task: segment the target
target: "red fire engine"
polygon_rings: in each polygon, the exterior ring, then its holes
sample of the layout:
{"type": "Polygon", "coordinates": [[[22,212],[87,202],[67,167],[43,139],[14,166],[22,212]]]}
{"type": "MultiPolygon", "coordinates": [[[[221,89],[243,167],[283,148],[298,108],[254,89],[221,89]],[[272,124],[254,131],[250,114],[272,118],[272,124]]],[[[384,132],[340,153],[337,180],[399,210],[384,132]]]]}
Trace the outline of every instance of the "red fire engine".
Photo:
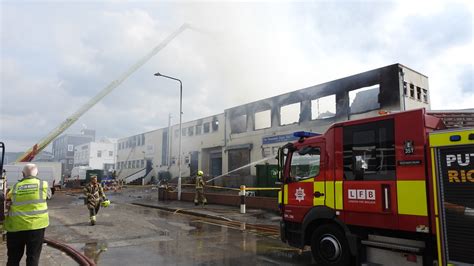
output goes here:
{"type": "Polygon", "coordinates": [[[474,265],[474,129],[444,131],[445,126],[440,119],[426,114],[424,108],[370,118],[343,122],[332,125],[324,134],[297,131],[294,135],[300,138],[297,142],[284,145],[279,152],[280,180],[283,186],[278,198],[282,215],[281,230],[282,241],[299,248],[310,246],[317,265],[355,265],[370,262],[385,265],[432,265],[436,261],[441,265],[461,263],[474,265]]]}

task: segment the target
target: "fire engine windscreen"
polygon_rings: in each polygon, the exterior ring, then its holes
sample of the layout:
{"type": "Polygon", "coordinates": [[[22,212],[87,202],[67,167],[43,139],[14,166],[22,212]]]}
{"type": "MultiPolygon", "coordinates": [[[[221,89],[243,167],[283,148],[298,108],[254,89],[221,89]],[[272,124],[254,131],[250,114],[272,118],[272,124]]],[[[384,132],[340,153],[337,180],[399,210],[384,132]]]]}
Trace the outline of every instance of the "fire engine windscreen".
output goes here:
{"type": "Polygon", "coordinates": [[[296,151],[292,154],[291,161],[291,170],[290,175],[292,180],[297,181],[305,179],[314,177],[319,175],[320,165],[320,149],[318,148],[308,146],[302,148],[298,151],[296,151]]]}

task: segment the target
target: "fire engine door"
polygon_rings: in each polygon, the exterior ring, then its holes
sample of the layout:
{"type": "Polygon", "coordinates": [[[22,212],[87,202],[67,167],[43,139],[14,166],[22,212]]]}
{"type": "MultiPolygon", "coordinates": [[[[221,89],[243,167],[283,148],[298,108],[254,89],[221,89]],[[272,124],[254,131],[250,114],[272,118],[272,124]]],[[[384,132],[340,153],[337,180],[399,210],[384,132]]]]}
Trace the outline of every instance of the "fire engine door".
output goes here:
{"type": "Polygon", "coordinates": [[[325,177],[323,169],[324,163],[322,154],[324,154],[325,149],[323,141],[318,143],[304,146],[293,152],[289,158],[290,162],[289,176],[287,176],[284,193],[285,203],[284,216],[286,220],[301,222],[307,211],[315,205],[325,205],[325,187],[324,183],[325,177]]]}
{"type": "Polygon", "coordinates": [[[369,226],[383,228],[397,228],[398,224],[398,218],[396,206],[397,200],[395,168],[394,120],[382,120],[369,123],[343,127],[343,166],[344,170],[343,189],[343,207],[346,223],[364,226],[369,226]]]}

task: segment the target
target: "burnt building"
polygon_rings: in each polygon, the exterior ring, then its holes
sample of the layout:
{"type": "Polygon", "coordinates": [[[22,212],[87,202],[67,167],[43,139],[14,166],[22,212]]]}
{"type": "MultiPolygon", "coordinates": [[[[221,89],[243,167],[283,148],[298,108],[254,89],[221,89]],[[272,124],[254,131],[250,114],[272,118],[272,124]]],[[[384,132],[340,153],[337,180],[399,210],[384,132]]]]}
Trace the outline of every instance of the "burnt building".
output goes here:
{"type": "Polygon", "coordinates": [[[145,133],[139,145],[132,145],[134,136],[119,140],[118,169],[124,169],[120,178],[125,178],[138,171],[150,173],[139,168],[146,168],[147,160],[156,172],[170,171],[173,177],[178,175],[177,159],[179,135],[181,134],[183,143],[182,164],[183,177],[193,175],[198,169],[202,169],[206,175],[215,176],[235,170],[228,177],[217,179],[214,184],[228,186],[255,185],[256,166],[240,168],[253,162],[276,164],[275,156],[278,148],[287,142],[295,139],[291,133],[298,131],[324,132],[331,124],[342,121],[380,115],[379,111],[392,112],[418,108],[430,109],[428,77],[400,64],[394,64],[347,77],[227,109],[220,114],[183,123],[183,128],[180,133],[177,125],[145,133]],[[265,157],[269,160],[262,161],[265,157]]]}
{"type": "MultiPolygon", "coordinates": [[[[392,112],[418,108],[430,109],[428,78],[424,75],[400,64],[396,64],[358,74],[247,104],[242,105],[225,110],[226,135],[224,144],[223,163],[224,172],[229,171],[260,159],[275,156],[278,148],[288,141],[294,140],[292,133],[301,130],[316,132],[324,132],[331,124],[342,121],[380,115],[379,111],[392,112]]],[[[256,174],[255,167],[249,167],[239,173],[243,176],[237,182],[246,183],[250,180],[244,176],[252,176],[256,174]]],[[[270,158],[269,163],[276,164],[276,160],[270,158]]]]}

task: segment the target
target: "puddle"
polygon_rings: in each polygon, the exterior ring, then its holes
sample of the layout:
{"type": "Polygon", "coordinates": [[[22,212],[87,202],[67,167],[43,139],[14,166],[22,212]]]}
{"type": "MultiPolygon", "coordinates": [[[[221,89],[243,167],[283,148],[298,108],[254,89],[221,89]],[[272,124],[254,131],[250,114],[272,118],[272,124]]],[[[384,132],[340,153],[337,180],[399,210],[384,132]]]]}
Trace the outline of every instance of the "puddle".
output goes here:
{"type": "Polygon", "coordinates": [[[106,242],[104,241],[93,241],[91,242],[85,243],[84,248],[83,246],[84,255],[91,259],[97,264],[100,258],[101,254],[107,251],[108,247],[106,242]]]}

